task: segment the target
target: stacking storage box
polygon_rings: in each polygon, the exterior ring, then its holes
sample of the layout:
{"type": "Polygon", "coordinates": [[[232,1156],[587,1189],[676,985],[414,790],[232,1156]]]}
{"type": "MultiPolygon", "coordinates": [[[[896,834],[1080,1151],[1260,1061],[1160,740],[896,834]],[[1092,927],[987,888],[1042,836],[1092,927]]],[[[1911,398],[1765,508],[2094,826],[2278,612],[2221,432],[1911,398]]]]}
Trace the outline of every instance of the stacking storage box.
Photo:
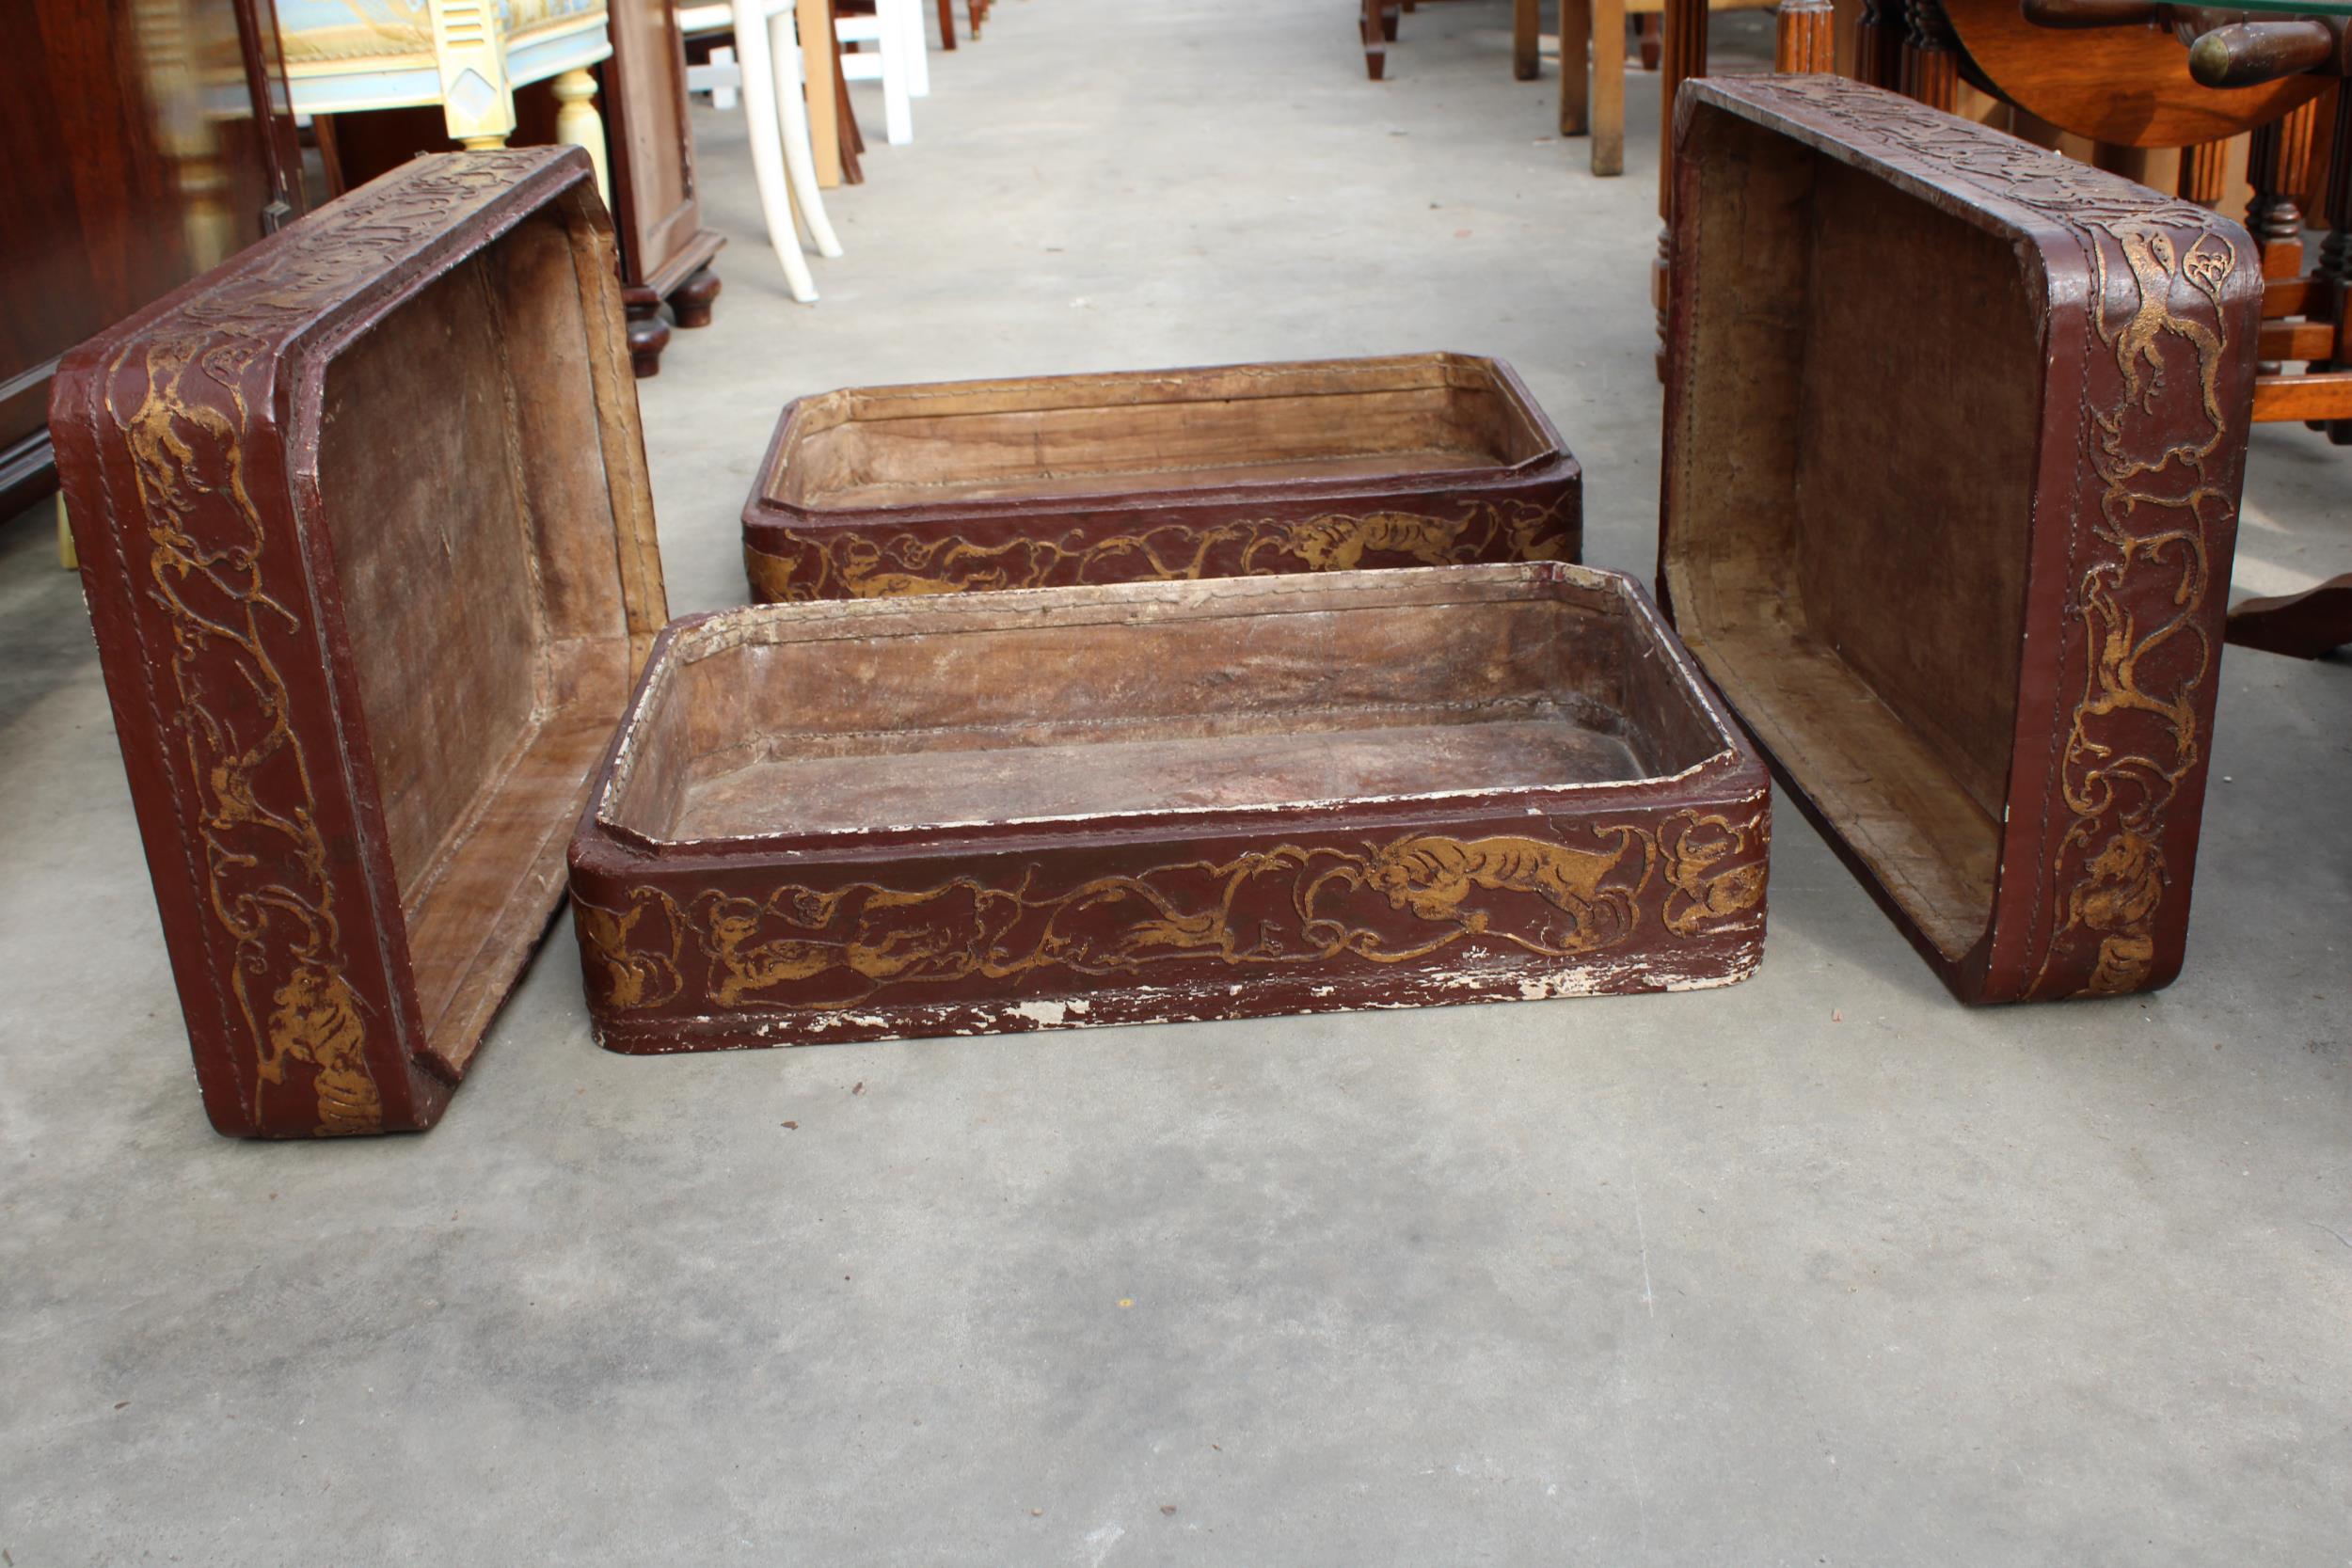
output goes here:
{"type": "Polygon", "coordinates": [[[1686,83],[1678,99],[1660,596],[1696,657],[1757,737],[1788,787],[1956,994],[1972,1003],[2135,991],[2167,984],[2182,964],[2250,404],[2261,281],[2255,246],[2235,223],[1997,133],[1835,77],[1686,83]]]}
{"type": "Polygon", "coordinates": [[[551,150],[456,154],[413,162],[293,226],[72,354],[58,374],[52,422],[109,693],[208,1114],[222,1132],[261,1137],[420,1130],[435,1121],[564,894],[564,841],[665,609],[610,229],[584,154],[551,150]]]}
{"type": "Polygon", "coordinates": [[[573,890],[591,1007],[601,1040],[617,1051],[663,1052],[1723,985],[1755,968],[1763,936],[1769,794],[1765,772],[1629,579],[1561,563],[1317,575],[761,607],[680,621],[659,642],[573,848],[573,890]]]}
{"type": "Polygon", "coordinates": [[[746,563],[755,599],[771,602],[1370,568],[1581,558],[1581,469],[1509,366],[1491,359],[1434,353],[1412,356],[850,389],[798,400],[787,407],[743,517],[746,563]]]}

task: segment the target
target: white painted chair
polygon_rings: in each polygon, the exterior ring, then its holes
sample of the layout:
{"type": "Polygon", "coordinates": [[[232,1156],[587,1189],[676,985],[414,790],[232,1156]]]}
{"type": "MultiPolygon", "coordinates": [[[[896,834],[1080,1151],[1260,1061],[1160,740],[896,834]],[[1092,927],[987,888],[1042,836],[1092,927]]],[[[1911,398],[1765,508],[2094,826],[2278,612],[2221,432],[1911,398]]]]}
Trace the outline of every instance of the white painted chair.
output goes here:
{"type": "Polygon", "coordinates": [[[910,98],[928,94],[928,71],[925,36],[918,0],[877,0],[873,15],[836,17],[836,34],[841,42],[874,43],[877,48],[842,55],[841,61],[845,81],[879,81],[883,93],[886,140],[892,145],[907,145],[913,138],[910,98]]]}
{"type": "Polygon", "coordinates": [[[690,35],[733,29],[735,49],[714,51],[710,64],[689,69],[689,90],[710,90],[719,107],[731,107],[733,92],[741,90],[756,183],[771,240],[795,299],[807,304],[819,296],[801,247],[794,221],[805,226],[810,242],[822,257],[836,258],[844,253],[826,214],[817,182],[803,87],[803,55],[797,39],[794,0],[714,0],[675,8],[682,34],[690,35]]]}

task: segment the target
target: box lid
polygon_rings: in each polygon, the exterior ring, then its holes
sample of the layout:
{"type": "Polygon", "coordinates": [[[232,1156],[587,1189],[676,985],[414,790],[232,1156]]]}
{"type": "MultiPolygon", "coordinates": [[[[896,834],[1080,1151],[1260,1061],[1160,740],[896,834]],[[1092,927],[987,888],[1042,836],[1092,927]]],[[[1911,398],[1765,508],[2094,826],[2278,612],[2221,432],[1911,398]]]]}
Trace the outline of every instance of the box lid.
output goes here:
{"type": "Polygon", "coordinates": [[[57,378],[52,422],[105,674],[209,1114],[227,1132],[294,1136],[421,1128],[435,1119],[563,895],[564,840],[665,608],[609,219],[578,150],[548,149],[422,157],[308,216],[68,356],[57,378]]]}
{"type": "Polygon", "coordinates": [[[1789,789],[1950,985],[1970,1001],[2149,989],[2177,970],[2185,924],[2254,369],[2261,282],[2255,245],[2234,222],[2001,134],[1840,78],[1810,76],[1692,81],[1678,100],[1659,595],[1693,653],[1764,745],[1789,789]]]}

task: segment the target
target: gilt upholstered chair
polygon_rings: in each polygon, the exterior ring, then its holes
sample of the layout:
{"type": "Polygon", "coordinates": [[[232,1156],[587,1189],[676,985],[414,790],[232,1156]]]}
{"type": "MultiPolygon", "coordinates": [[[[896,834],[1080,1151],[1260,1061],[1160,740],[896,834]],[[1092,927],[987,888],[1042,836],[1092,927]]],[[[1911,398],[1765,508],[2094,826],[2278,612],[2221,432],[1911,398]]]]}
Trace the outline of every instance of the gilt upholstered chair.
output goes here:
{"type": "Polygon", "coordinates": [[[550,78],[558,103],[557,138],[587,150],[609,200],[603,129],[588,68],[610,57],[606,0],[276,0],[293,109],[321,116],[429,104],[441,106],[450,136],[471,149],[501,146],[515,128],[514,88],[550,78]]]}

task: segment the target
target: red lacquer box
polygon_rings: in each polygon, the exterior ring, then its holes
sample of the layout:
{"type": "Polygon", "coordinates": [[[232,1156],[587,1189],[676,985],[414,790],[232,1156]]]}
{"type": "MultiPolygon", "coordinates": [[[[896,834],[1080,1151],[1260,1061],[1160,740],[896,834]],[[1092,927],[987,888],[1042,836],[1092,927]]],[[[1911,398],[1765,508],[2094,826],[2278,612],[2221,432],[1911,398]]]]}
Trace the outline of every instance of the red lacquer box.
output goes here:
{"type": "Polygon", "coordinates": [[[665,609],[609,222],[583,154],[545,150],[421,158],[310,215],[70,355],[57,375],[52,426],[109,693],[208,1115],[226,1133],[293,1137],[425,1128],[436,1120],[564,895],[564,841],[665,609]]]}
{"type": "Polygon", "coordinates": [[[1740,980],[1757,964],[1763,937],[1770,792],[1757,761],[1630,578],[1561,563],[1355,573],[770,606],[686,619],[662,633],[572,847],[573,893],[591,1007],[600,1040],[616,1051],[664,1052],[1701,987],[1740,980]]]}
{"type": "Polygon", "coordinates": [[[1834,76],[1694,80],[1679,97],[1660,589],[1673,621],[1804,809],[1958,997],[1988,1002],[2134,992],[2168,984],[2183,960],[2249,415],[2262,284],[2257,248],[2235,222],[1999,133],[1834,76]]]}
{"type": "Polygon", "coordinates": [[[742,516],[745,561],[755,599],[771,602],[1515,561],[1581,559],[1581,470],[1556,431],[1507,363],[1452,353],[1415,356],[853,388],[799,399],[787,406],[742,516]]]}

